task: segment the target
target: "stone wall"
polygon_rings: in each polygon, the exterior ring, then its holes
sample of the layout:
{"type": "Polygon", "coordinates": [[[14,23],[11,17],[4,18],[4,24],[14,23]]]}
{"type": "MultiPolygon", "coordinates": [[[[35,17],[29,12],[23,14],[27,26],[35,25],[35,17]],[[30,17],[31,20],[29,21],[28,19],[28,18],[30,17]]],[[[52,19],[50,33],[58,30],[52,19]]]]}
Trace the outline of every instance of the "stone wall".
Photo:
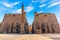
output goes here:
{"type": "Polygon", "coordinates": [[[24,12],[24,5],[22,5],[22,14],[7,14],[5,15],[3,20],[2,23],[0,30],[1,33],[19,33],[23,34],[28,33],[28,24],[26,18],[26,12],[24,12]]]}
{"type": "Polygon", "coordinates": [[[4,17],[0,30],[1,33],[19,33],[23,32],[24,29],[24,34],[25,32],[25,26],[26,28],[27,30],[28,24],[26,20],[25,21],[22,25],[21,22],[22,24],[21,19],[21,15],[19,14],[6,14],[4,17]],[[21,30],[22,28],[23,30],[21,30]],[[23,25],[24,25],[24,26],[23,27],[23,25]]]}
{"type": "Polygon", "coordinates": [[[59,25],[57,20],[55,14],[47,13],[46,14],[42,13],[35,13],[33,25],[32,23],[32,33],[58,33],[59,31],[59,25]]]}

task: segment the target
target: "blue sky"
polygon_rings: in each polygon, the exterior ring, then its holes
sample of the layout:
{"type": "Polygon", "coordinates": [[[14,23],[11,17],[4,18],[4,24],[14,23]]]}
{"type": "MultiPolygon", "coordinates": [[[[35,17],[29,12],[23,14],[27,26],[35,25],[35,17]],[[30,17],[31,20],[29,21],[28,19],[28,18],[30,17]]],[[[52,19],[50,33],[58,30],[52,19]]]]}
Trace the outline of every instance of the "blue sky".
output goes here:
{"type": "Polygon", "coordinates": [[[58,0],[0,0],[0,21],[1,23],[3,19],[5,14],[16,14],[21,13],[22,2],[24,5],[24,10],[26,13],[26,18],[29,24],[30,25],[31,25],[34,19],[34,11],[38,12],[39,13],[43,12],[44,13],[51,13],[55,14],[57,18],[59,23],[60,23],[60,1],[58,0]]]}

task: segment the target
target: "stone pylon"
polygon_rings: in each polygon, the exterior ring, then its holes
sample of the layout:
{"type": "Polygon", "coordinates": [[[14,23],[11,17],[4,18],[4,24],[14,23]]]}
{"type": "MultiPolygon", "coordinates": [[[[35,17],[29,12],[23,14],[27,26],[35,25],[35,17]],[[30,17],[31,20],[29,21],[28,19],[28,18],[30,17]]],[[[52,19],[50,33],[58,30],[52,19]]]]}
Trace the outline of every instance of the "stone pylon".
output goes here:
{"type": "Polygon", "coordinates": [[[44,33],[59,33],[60,32],[59,29],[60,29],[59,26],[57,19],[55,15],[56,14],[47,13],[43,14],[45,13],[39,13],[35,12],[34,19],[34,21],[32,25],[32,33],[39,33],[37,34],[44,33]]]}
{"type": "Polygon", "coordinates": [[[23,34],[28,33],[28,24],[26,18],[26,12],[24,12],[24,5],[22,3],[22,13],[20,14],[5,14],[4,18],[1,25],[0,30],[1,33],[19,33],[23,34]]]}

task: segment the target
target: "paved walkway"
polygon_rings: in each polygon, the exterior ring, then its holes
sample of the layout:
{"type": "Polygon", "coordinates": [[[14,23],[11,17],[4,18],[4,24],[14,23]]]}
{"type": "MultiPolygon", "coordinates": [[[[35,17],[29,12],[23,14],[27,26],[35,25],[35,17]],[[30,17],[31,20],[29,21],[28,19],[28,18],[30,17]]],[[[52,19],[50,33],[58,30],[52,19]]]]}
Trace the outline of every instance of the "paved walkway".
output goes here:
{"type": "Polygon", "coordinates": [[[0,34],[0,40],[53,40],[47,37],[42,36],[37,34],[0,34]]]}

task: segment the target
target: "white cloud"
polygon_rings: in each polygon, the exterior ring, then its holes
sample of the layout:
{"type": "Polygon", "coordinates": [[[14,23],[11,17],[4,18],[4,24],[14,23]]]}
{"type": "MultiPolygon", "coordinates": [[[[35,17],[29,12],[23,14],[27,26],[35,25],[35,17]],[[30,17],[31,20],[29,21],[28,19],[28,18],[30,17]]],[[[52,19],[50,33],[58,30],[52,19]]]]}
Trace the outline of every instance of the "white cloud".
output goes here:
{"type": "Polygon", "coordinates": [[[35,8],[30,5],[26,7],[25,12],[29,12],[33,10],[35,8]]]}
{"type": "Polygon", "coordinates": [[[6,2],[4,2],[3,5],[5,5],[7,7],[12,7],[18,4],[19,4],[19,2],[15,2],[11,4],[10,4],[6,2]]]}
{"type": "MultiPolygon", "coordinates": [[[[29,12],[33,10],[34,8],[30,5],[26,7],[24,11],[25,12],[29,12]]],[[[13,12],[19,13],[22,13],[22,9],[19,9],[13,12]]]]}
{"type": "Polygon", "coordinates": [[[47,1],[45,0],[32,0],[32,2],[38,2],[43,3],[47,1]]]}
{"type": "Polygon", "coordinates": [[[57,2],[57,0],[53,0],[49,3],[47,4],[50,4],[56,2],[57,2]]]}
{"type": "Polygon", "coordinates": [[[47,7],[49,8],[54,6],[60,4],[60,2],[55,2],[50,5],[47,7]]]}
{"type": "MultiPolygon", "coordinates": [[[[13,12],[19,13],[22,13],[22,9],[19,9],[13,12]]],[[[24,11],[25,13],[25,10],[24,11]]]]}
{"type": "Polygon", "coordinates": [[[43,3],[47,1],[48,0],[40,0],[40,3],[43,3]]]}
{"type": "Polygon", "coordinates": [[[38,2],[38,0],[32,0],[32,2],[38,2]]]}
{"type": "Polygon", "coordinates": [[[18,9],[17,11],[16,9],[16,13],[22,13],[22,9],[18,9]]]}
{"type": "Polygon", "coordinates": [[[42,13],[44,11],[42,10],[37,13],[42,13]]]}
{"type": "Polygon", "coordinates": [[[38,7],[43,7],[47,4],[43,4],[38,7]]]}

